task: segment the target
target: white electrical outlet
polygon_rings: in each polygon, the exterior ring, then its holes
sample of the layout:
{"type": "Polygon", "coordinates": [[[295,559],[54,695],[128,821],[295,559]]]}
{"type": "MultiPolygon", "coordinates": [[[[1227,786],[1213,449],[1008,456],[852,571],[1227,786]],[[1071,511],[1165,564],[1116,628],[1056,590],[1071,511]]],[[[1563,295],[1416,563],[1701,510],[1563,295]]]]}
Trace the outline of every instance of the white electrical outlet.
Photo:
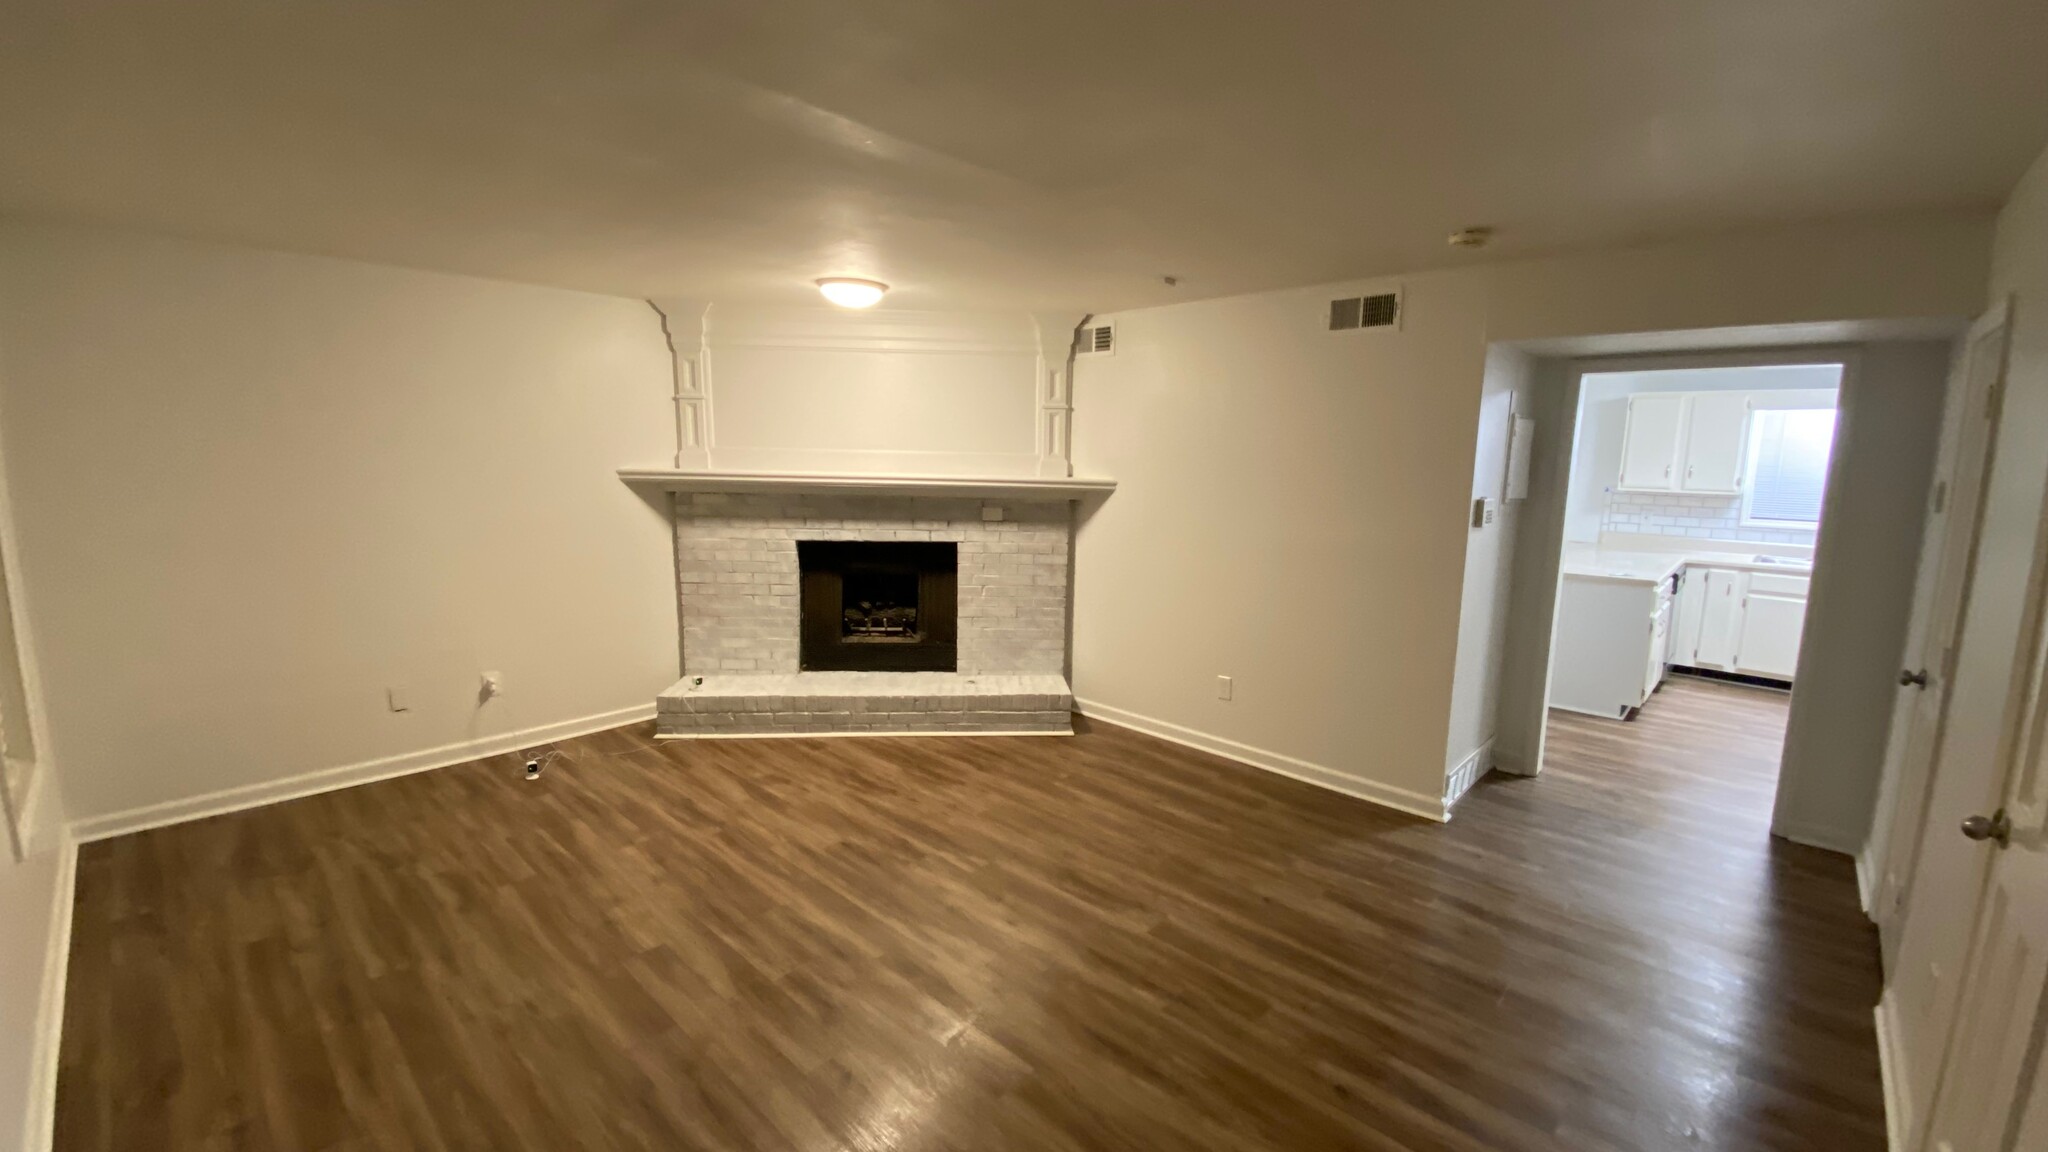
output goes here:
{"type": "Polygon", "coordinates": [[[1233,677],[1220,675],[1217,678],[1217,698],[1222,701],[1231,701],[1233,694],[1233,677]]]}
{"type": "Polygon", "coordinates": [[[387,703],[389,711],[396,713],[410,711],[409,695],[404,686],[387,686],[387,703]]]}

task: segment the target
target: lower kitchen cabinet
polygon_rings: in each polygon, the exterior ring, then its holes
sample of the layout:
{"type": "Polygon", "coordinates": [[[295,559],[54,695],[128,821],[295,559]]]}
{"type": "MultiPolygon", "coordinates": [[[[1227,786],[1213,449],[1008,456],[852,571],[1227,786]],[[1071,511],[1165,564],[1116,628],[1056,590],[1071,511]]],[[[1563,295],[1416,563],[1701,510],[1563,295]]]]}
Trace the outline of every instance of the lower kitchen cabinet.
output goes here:
{"type": "Polygon", "coordinates": [[[1681,580],[1679,624],[1673,643],[1672,664],[1790,681],[1795,673],[1806,605],[1808,578],[1789,574],[1687,566],[1681,580]]]}
{"type": "Polygon", "coordinates": [[[1666,671],[1671,627],[1675,614],[1668,581],[1621,580],[1566,574],[1561,584],[1552,660],[1550,703],[1551,707],[1620,719],[1630,715],[1656,689],[1666,671]]]}
{"type": "Polygon", "coordinates": [[[1768,573],[1751,573],[1744,598],[1734,671],[1746,674],[1790,681],[1796,670],[1806,607],[1807,582],[1804,578],[1768,573]]]}

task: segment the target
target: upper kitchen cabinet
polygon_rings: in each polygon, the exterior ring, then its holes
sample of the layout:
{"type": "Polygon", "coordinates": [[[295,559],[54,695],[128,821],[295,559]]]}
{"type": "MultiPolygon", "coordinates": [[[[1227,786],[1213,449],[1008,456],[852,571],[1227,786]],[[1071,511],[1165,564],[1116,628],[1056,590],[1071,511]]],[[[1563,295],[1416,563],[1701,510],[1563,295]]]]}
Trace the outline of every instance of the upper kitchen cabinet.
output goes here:
{"type": "Polygon", "coordinates": [[[1685,466],[1680,477],[1680,489],[1689,492],[1731,495],[1741,492],[1745,450],[1753,401],[1748,393],[1698,393],[1689,397],[1684,456],[1685,466]]]}
{"type": "Polygon", "coordinates": [[[1716,393],[1647,393],[1629,397],[1618,490],[1643,492],[1685,492],[1728,495],[1740,493],[1752,400],[1749,393],[1724,392],[1716,393]]]}
{"type": "Polygon", "coordinates": [[[1681,394],[1641,394],[1629,398],[1619,488],[1634,491],[1671,491],[1677,487],[1677,468],[1685,424],[1687,397],[1681,394]]]}

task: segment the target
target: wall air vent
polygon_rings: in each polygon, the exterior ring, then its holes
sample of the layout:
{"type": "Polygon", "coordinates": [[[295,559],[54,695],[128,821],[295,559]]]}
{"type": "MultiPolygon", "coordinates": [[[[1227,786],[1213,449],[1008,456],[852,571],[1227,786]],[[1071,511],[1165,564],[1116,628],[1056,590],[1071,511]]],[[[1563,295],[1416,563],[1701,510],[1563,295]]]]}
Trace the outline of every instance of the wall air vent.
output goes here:
{"type": "Polygon", "coordinates": [[[1076,355],[1081,357],[1114,355],[1114,325],[1106,323],[1079,328],[1076,344],[1076,355]]]}
{"type": "Polygon", "coordinates": [[[1328,327],[1332,332],[1364,328],[1398,327],[1400,316],[1400,297],[1397,292],[1333,300],[1329,302],[1328,327]]]}

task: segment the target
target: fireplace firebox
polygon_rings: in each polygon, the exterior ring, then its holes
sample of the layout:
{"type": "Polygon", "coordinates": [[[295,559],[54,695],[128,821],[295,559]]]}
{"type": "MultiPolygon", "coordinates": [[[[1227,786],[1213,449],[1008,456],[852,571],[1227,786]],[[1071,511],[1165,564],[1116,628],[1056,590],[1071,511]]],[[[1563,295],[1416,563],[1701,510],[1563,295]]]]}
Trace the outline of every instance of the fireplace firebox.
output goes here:
{"type": "Polygon", "coordinates": [[[957,544],[936,542],[798,541],[801,617],[800,668],[809,671],[955,671],[957,666],[957,544]]]}

